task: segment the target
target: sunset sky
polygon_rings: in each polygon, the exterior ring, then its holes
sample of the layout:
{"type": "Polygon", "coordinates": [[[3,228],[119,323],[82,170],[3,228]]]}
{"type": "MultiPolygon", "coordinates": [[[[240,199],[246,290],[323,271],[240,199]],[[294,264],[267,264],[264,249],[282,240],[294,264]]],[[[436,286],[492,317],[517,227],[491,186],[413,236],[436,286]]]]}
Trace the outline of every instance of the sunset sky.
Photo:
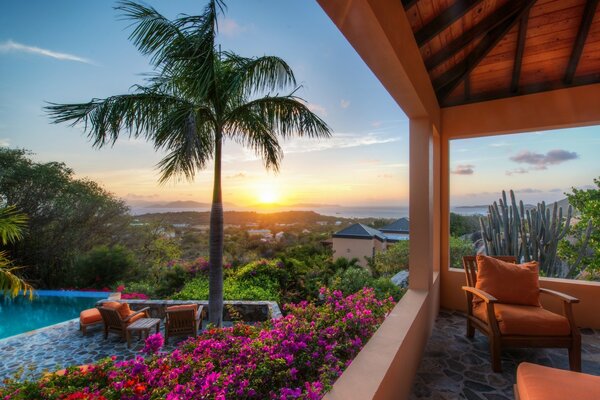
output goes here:
{"type": "MultiPolygon", "coordinates": [[[[221,20],[219,44],[244,56],[278,55],[291,65],[302,88],[298,93],[334,130],[331,140],[293,140],[284,143],[285,158],[279,174],[267,173],[253,154],[232,143],[226,143],[223,180],[225,201],[247,207],[262,202],[358,205],[406,205],[408,201],[408,122],[406,117],[329,19],[314,1],[230,0],[226,17],[221,20]]],[[[128,22],[120,21],[111,1],[82,2],[74,0],[5,2],[0,5],[0,146],[31,149],[38,161],[64,161],[80,176],[96,180],[109,190],[130,201],[195,200],[205,202],[210,201],[212,169],[200,172],[193,183],[174,182],[160,187],[155,165],[161,158],[148,143],[138,140],[121,140],[112,148],[93,150],[79,128],[50,124],[42,109],[44,102],[81,102],[127,92],[131,85],[143,82],[141,74],[152,71],[149,65],[128,40],[128,22]]],[[[584,187],[600,174],[600,127],[574,129],[569,136],[559,132],[532,133],[452,142],[451,148],[452,205],[484,204],[498,197],[500,190],[513,188],[528,202],[560,199],[571,186],[584,187]]],[[[180,13],[195,14],[202,12],[204,1],[147,2],[170,18],[180,13]]]]}

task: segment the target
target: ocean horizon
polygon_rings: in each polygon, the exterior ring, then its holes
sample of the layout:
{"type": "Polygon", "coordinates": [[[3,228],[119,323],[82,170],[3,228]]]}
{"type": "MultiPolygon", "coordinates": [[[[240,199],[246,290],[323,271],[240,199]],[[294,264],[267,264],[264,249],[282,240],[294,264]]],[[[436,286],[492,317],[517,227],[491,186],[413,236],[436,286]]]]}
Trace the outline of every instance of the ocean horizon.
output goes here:
{"type": "MultiPolygon", "coordinates": [[[[258,210],[250,208],[238,207],[225,208],[224,211],[255,211],[261,213],[270,213],[290,211],[312,211],[325,216],[331,216],[343,218],[384,218],[389,219],[409,217],[409,209],[407,206],[391,207],[369,207],[365,206],[361,207],[349,207],[340,206],[336,207],[283,207],[272,210],[258,210]]],[[[191,212],[210,212],[210,207],[183,207],[179,208],[159,207],[132,207],[130,209],[130,214],[134,216],[152,213],[191,212]]],[[[455,207],[450,210],[456,214],[466,215],[485,215],[487,212],[487,207],[455,207]]]]}

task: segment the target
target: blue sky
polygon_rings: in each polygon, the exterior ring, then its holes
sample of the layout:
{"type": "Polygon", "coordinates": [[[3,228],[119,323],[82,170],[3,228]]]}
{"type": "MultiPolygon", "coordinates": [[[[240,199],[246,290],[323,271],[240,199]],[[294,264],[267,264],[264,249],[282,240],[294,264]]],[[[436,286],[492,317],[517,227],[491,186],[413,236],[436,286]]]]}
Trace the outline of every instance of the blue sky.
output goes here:
{"type": "MultiPolygon", "coordinates": [[[[286,155],[279,175],[267,173],[255,156],[234,144],[225,144],[224,193],[226,201],[248,205],[260,201],[262,193],[268,192],[281,203],[307,202],[352,205],[406,205],[408,200],[408,125],[406,117],[324,13],[314,1],[229,0],[227,15],[221,20],[219,41],[223,47],[246,56],[279,55],[291,65],[302,88],[298,93],[333,128],[334,137],[327,141],[293,140],[284,144],[286,155]]],[[[81,102],[127,92],[131,85],[142,82],[142,73],[152,71],[149,65],[128,40],[127,21],[120,21],[111,1],[40,0],[23,2],[3,2],[0,6],[0,145],[30,149],[40,161],[65,161],[80,176],[97,180],[114,193],[131,201],[182,200],[209,201],[211,188],[211,168],[199,173],[194,183],[180,182],[159,186],[154,165],[162,158],[146,142],[122,139],[112,148],[93,150],[79,128],[50,124],[42,109],[44,102],[81,102]]],[[[575,136],[552,133],[520,135],[459,141],[452,144],[452,204],[485,204],[504,188],[521,189],[530,201],[562,197],[560,189],[591,184],[594,176],[600,175],[598,127],[577,130],[575,136]],[[563,150],[576,156],[538,158],[553,150],[563,150]],[[510,160],[521,152],[530,152],[516,161],[510,160]]],[[[194,14],[202,12],[204,1],[148,1],[168,18],[180,13],[194,14]]]]}

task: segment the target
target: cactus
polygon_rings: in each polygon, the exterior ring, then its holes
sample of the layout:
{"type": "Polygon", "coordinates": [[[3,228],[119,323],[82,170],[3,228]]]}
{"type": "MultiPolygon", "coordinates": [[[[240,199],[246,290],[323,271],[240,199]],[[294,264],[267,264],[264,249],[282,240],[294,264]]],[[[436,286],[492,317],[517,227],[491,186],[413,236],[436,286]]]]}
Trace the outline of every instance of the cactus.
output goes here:
{"type": "MultiPolygon", "coordinates": [[[[544,202],[538,203],[536,208],[526,210],[522,201],[517,205],[514,193],[511,189],[510,194],[510,206],[507,200],[506,191],[501,192],[503,197],[489,206],[487,218],[480,218],[480,226],[486,254],[491,255],[513,255],[521,262],[538,261],[540,265],[540,272],[546,276],[560,276],[557,260],[557,253],[558,243],[568,234],[572,217],[572,206],[568,207],[567,214],[563,216],[563,210],[555,203],[551,212],[544,202]]],[[[592,231],[588,226],[587,235],[592,231]]],[[[585,246],[580,251],[585,251],[585,246]]]]}

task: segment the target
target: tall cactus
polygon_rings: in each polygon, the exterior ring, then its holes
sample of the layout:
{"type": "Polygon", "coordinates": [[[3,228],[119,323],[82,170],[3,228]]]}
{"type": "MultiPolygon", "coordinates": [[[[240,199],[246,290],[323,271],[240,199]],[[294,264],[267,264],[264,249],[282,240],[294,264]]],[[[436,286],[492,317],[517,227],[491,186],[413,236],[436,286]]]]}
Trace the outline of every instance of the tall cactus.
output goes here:
{"type": "MultiPolygon", "coordinates": [[[[563,213],[563,209],[555,203],[551,212],[544,202],[538,203],[536,208],[526,210],[522,201],[517,205],[514,193],[511,189],[510,194],[510,206],[507,200],[506,191],[501,192],[503,197],[489,206],[487,218],[480,218],[480,226],[486,254],[491,255],[513,255],[520,261],[530,261],[534,260],[540,262],[540,271],[547,276],[559,276],[557,256],[558,243],[568,234],[572,217],[572,208],[569,204],[566,217],[563,213]]],[[[591,229],[587,229],[587,236],[591,233],[591,229]]],[[[585,251],[585,247],[579,251],[585,251]]]]}

